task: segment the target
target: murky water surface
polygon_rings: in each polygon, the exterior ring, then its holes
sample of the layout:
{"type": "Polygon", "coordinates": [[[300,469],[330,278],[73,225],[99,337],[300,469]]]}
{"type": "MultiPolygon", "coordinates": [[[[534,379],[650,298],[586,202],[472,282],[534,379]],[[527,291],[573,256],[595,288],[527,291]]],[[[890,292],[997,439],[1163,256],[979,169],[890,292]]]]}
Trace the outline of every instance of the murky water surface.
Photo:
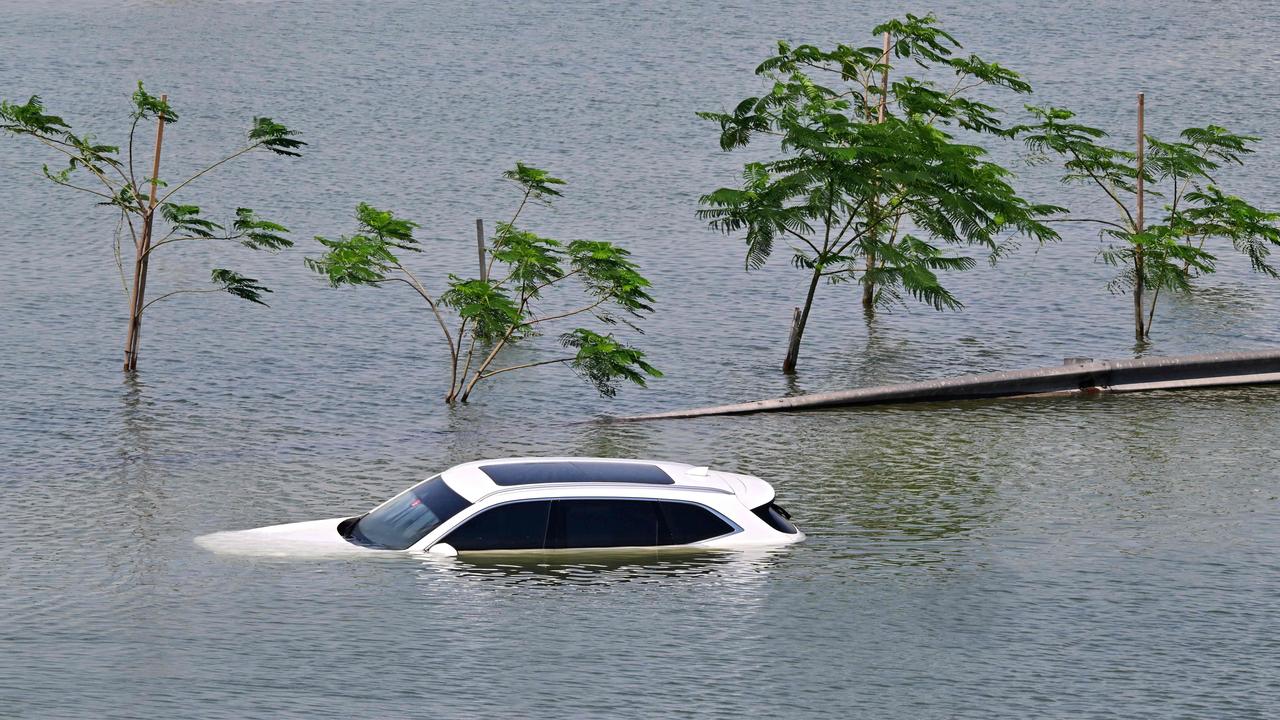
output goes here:
{"type": "MultiPolygon", "coordinates": [[[[911,306],[864,323],[847,288],[824,288],[799,377],[788,382],[775,370],[803,279],[784,265],[745,276],[738,242],[708,232],[692,215],[697,195],[733,181],[736,165],[692,112],[724,107],[760,87],[748,72],[778,38],[840,42],[903,10],[936,10],[969,48],[1023,70],[1046,100],[1072,106],[1123,138],[1131,135],[1133,91],[1147,90],[1150,130],[1168,137],[1183,125],[1217,122],[1267,139],[1248,167],[1224,175],[1229,189],[1280,206],[1279,13],[1272,3],[1000,3],[733,5],[526,2],[518,7],[407,2],[9,2],[0,7],[0,97],[42,94],[52,109],[115,140],[136,79],[170,95],[183,115],[168,137],[166,166],[176,175],[232,146],[246,118],[267,113],[299,128],[313,145],[302,162],[258,158],[213,177],[188,199],[214,208],[246,203],[286,220],[300,238],[348,231],[351,207],[363,199],[419,219],[429,248],[419,267],[434,282],[473,263],[472,220],[509,214],[512,192],[493,178],[517,159],[547,167],[572,182],[561,205],[529,216],[533,228],[560,237],[606,237],[628,245],[654,280],[660,308],[642,342],[668,377],[608,403],[553,366],[500,377],[465,408],[442,408],[441,347],[414,299],[394,290],[331,292],[300,266],[308,246],[276,258],[234,253],[225,261],[276,288],[270,310],[201,295],[153,312],[145,329],[141,378],[126,382],[118,372],[125,303],[110,253],[110,220],[82,200],[47,188],[29,146],[1,141],[0,424],[0,716],[25,718],[244,717],[1274,717],[1280,705],[1279,389],[823,412],[641,425],[578,423],[589,417],[1059,362],[1064,355],[1129,356],[1126,299],[1108,296],[1095,236],[1075,230],[1061,243],[953,281],[968,310],[947,315],[911,306]],[[201,533],[358,512],[422,476],[459,461],[523,453],[663,457],[767,477],[812,539],[777,553],[458,560],[258,560],[210,555],[191,543],[201,533]]],[[[1280,344],[1280,292],[1233,263],[1194,297],[1163,308],[1150,354],[1242,349],[1280,344]]],[[[212,258],[198,248],[156,260],[155,290],[203,282],[212,258]]],[[[1071,199],[1044,168],[1021,175],[1025,192],[1052,202],[1071,199]]]]}

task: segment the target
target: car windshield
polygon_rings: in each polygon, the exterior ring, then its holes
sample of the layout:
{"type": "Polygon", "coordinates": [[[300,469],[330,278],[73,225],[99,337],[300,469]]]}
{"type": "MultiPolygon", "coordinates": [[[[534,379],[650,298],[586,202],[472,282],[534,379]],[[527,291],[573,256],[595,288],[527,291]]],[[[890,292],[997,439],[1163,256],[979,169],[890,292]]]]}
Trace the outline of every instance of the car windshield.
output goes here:
{"type": "Polygon", "coordinates": [[[470,503],[454,491],[437,475],[407,490],[376,508],[361,518],[350,528],[348,539],[358,544],[388,549],[403,550],[413,545],[442,523],[467,507],[470,503]]]}

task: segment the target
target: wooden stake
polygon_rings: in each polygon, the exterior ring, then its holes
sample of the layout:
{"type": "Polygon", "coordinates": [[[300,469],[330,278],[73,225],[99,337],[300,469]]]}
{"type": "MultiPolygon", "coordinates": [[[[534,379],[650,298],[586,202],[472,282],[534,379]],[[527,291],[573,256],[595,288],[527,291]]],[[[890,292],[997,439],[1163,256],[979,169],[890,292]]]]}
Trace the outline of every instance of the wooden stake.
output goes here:
{"type": "Polygon", "coordinates": [[[1145,94],[1140,92],[1138,96],[1137,135],[1137,209],[1136,216],[1137,228],[1140,233],[1144,227],[1144,178],[1143,173],[1144,165],[1145,135],[1144,131],[1145,117],[1145,94]]]}
{"type": "MultiPolygon", "coordinates": [[[[1144,131],[1145,115],[1145,93],[1138,92],[1137,100],[1136,205],[1135,230],[1140,234],[1144,231],[1144,169],[1145,135],[1144,131]]],[[[1144,325],[1144,259],[1141,245],[1136,245],[1134,258],[1135,274],[1134,299],[1135,329],[1136,339],[1140,341],[1146,337],[1146,329],[1144,325]]]]}
{"type": "Polygon", "coordinates": [[[476,232],[480,273],[480,280],[487,282],[488,278],[488,272],[486,264],[486,253],[484,235],[484,227],[482,218],[476,218],[476,232]]]}
{"type": "Polygon", "coordinates": [[[882,72],[881,87],[881,93],[878,111],[878,123],[884,123],[886,112],[888,79],[889,75],[888,60],[891,47],[891,40],[890,33],[886,31],[883,35],[883,52],[881,60],[881,64],[885,66],[882,72]]]}
{"type": "MultiPolygon", "coordinates": [[[[881,82],[881,94],[878,109],[877,123],[883,123],[886,115],[887,101],[887,92],[889,72],[888,63],[891,46],[891,38],[889,33],[885,32],[883,36],[883,53],[880,61],[883,66],[881,82]]],[[[864,279],[862,298],[862,304],[865,310],[869,312],[874,308],[875,284],[864,279]]],[[[873,252],[866,252],[866,271],[870,274],[876,267],[876,258],[873,252]]],[[[875,203],[871,204],[871,214],[877,212],[875,203]]]]}
{"type": "Polygon", "coordinates": [[[801,324],[802,312],[800,308],[796,307],[793,314],[793,321],[789,338],[788,349],[783,368],[784,373],[794,373],[798,360],[798,356],[800,341],[799,334],[801,331],[801,324]]]}
{"type": "MultiPolygon", "coordinates": [[[[130,305],[130,322],[127,335],[124,364],[124,370],[128,372],[136,371],[142,311],[144,306],[146,282],[151,244],[154,213],[157,202],[158,180],[164,129],[164,115],[162,111],[158,116],[155,151],[148,209],[144,218],[142,233],[136,251],[134,280],[130,305]]],[[[161,95],[161,103],[167,103],[167,95],[161,95]]]]}

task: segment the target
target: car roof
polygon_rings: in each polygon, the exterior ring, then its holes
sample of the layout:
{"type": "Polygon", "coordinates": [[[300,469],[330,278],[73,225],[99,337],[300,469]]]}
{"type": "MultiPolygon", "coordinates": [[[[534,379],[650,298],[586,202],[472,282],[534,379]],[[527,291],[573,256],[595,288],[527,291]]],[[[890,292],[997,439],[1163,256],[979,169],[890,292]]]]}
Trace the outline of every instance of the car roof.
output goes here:
{"type": "Polygon", "coordinates": [[[719,472],[683,463],[643,460],[584,457],[520,457],[474,461],[456,466],[442,472],[443,479],[454,491],[473,503],[493,493],[537,486],[570,490],[590,485],[604,485],[673,489],[689,488],[720,491],[741,496],[750,495],[754,499],[762,494],[760,486],[768,487],[768,500],[772,499],[772,488],[758,478],[719,472]]]}

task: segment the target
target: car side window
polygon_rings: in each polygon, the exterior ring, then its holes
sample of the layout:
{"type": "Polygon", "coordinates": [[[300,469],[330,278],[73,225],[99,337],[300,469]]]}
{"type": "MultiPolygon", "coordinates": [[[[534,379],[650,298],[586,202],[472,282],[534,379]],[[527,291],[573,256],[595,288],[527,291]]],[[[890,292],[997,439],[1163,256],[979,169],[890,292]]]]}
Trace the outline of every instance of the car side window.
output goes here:
{"type": "Polygon", "coordinates": [[[547,548],[651,547],[658,544],[660,518],[656,501],[625,499],[565,499],[554,501],[547,541],[547,548]]]}
{"type": "Polygon", "coordinates": [[[483,511],[463,523],[441,540],[460,551],[540,549],[544,547],[551,505],[551,501],[526,501],[500,505],[483,511]]]}
{"type": "Polygon", "coordinates": [[[691,503],[661,501],[659,505],[662,523],[659,534],[659,545],[678,545],[692,543],[728,534],[734,531],[734,527],[712,511],[702,506],[691,503]]]}

